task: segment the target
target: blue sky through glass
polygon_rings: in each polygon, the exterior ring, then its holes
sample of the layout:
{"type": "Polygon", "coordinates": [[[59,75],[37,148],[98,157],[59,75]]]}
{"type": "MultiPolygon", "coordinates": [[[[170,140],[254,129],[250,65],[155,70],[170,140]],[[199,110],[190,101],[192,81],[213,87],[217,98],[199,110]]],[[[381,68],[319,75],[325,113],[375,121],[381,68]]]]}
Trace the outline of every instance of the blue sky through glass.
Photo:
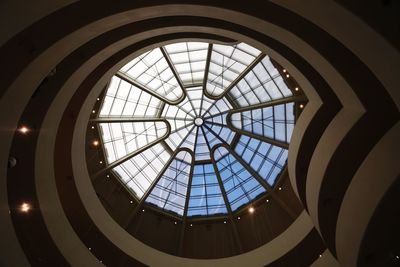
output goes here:
{"type": "Polygon", "coordinates": [[[111,80],[104,95],[98,117],[101,142],[106,159],[106,165],[127,188],[138,201],[146,195],[145,203],[179,216],[226,216],[230,208],[234,212],[268,192],[259,179],[265,180],[270,186],[274,186],[286,163],[288,153],[286,148],[290,140],[295,122],[293,101],[270,105],[270,101],[288,98],[293,95],[271,59],[259,50],[244,43],[230,44],[212,44],[201,42],[180,42],[153,49],[137,57],[123,67],[111,80]],[[254,171],[259,176],[253,177],[254,171]]]}

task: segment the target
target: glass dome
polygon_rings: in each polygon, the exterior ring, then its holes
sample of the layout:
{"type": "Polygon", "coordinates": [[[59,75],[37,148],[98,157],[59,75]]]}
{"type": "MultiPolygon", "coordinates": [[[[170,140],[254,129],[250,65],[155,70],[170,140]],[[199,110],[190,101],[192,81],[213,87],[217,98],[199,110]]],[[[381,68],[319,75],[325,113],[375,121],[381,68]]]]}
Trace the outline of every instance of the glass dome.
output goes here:
{"type": "Polygon", "coordinates": [[[288,147],[295,121],[293,95],[276,66],[266,54],[244,43],[229,45],[198,42],[181,42],[153,49],[139,56],[128,63],[113,76],[105,92],[97,119],[106,161],[106,171],[112,171],[141,205],[149,205],[178,216],[217,216],[235,212],[272,190],[286,163],[288,152],[288,147]]]}

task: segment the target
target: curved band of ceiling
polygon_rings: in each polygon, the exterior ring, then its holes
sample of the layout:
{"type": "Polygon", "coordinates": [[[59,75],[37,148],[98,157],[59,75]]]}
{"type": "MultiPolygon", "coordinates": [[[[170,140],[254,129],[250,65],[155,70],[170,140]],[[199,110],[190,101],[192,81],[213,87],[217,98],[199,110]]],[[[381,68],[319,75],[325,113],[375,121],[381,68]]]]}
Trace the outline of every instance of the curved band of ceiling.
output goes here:
{"type": "MultiPolygon", "coordinates": [[[[251,30],[220,20],[218,26],[221,32],[227,31],[244,33],[255,42],[261,42],[273,49],[274,57],[295,74],[310,100],[308,105],[294,132],[289,159],[289,169],[292,179],[296,181],[298,193],[332,252],[336,252],[337,244],[334,240],[342,234],[337,232],[337,220],[347,225],[351,219],[339,218],[342,202],[355,174],[363,170],[363,161],[369,156],[369,152],[378,147],[380,138],[394,131],[398,133],[398,127],[392,127],[398,122],[399,116],[395,101],[387,92],[388,86],[384,87],[375,75],[352,53],[328,34],[302,18],[272,3],[262,3],[262,9],[267,8],[274,11],[266,17],[257,13],[257,4],[247,9],[240,5],[231,5],[228,9],[241,11],[262,20],[269,21],[295,34],[307,42],[313,48],[297,46],[293,44],[289,45],[295,52],[262,34],[257,25],[251,30]],[[322,45],[312,40],[318,35],[327,42],[322,45]],[[302,49],[310,52],[301,55],[310,61],[310,65],[298,55],[302,49]],[[318,61],[322,61],[322,67],[317,71],[312,66],[318,61]],[[314,59],[309,55],[318,50],[318,60],[314,59]],[[362,140],[358,136],[366,132],[371,133],[362,140]],[[322,103],[320,107],[318,97],[310,97],[317,92],[322,103]],[[377,90],[380,94],[372,94],[373,90],[377,90]],[[337,176],[344,177],[338,183],[337,176]],[[331,192],[336,192],[335,197],[331,197],[331,192]],[[350,88],[351,93],[344,92],[350,88]]],[[[3,100],[7,101],[15,92],[22,92],[21,98],[12,109],[6,104],[2,109],[14,110],[15,114],[5,121],[15,129],[16,119],[24,109],[20,122],[31,122],[36,119],[41,120],[40,116],[33,116],[32,111],[42,110],[42,116],[46,115],[47,109],[36,105],[33,98],[26,104],[35,87],[48,72],[68,53],[52,58],[37,71],[37,77],[32,77],[33,73],[28,71],[45,56],[55,52],[51,46],[59,38],[97,19],[128,9],[138,8],[137,4],[127,3],[118,7],[99,6],[94,19],[89,16],[75,20],[73,24],[64,25],[67,29],[58,28],[54,32],[42,30],[47,26],[74,13],[74,9],[90,8],[83,3],[77,3],[59,11],[28,28],[1,48],[0,54],[8,73],[0,78],[3,100]],[[39,40],[34,46],[23,39],[31,35],[39,40]],[[20,80],[29,81],[29,85],[21,86],[20,80]]],[[[10,153],[18,158],[18,167],[9,171],[8,189],[9,204],[12,211],[22,198],[36,199],[35,182],[33,159],[36,155],[36,136],[22,137],[16,136],[10,153]],[[23,189],[18,186],[18,177],[28,177],[23,189]]],[[[27,238],[29,229],[23,226],[24,219],[12,213],[14,227],[19,229],[19,239],[23,235],[27,238]]],[[[45,212],[41,206],[42,211],[34,214],[33,219],[37,222],[35,230],[47,232],[41,213],[45,212]]],[[[61,75],[65,72],[60,70],[54,80],[50,80],[47,86],[55,89],[63,84],[61,75]]],[[[4,146],[8,152],[11,143],[12,133],[2,133],[4,146]]],[[[48,239],[48,251],[54,251],[54,257],[61,256],[54,245],[49,234],[45,235],[48,239]]],[[[84,61],[91,57],[80,49],[67,60],[76,57],[84,61]]],[[[357,260],[357,255],[348,255],[344,253],[336,255],[344,262],[357,260]]],[[[387,175],[387,180],[381,181],[388,189],[397,176],[387,175]]],[[[111,67],[112,63],[106,61],[96,69],[105,72],[111,67]]],[[[374,196],[375,207],[386,191],[383,187],[381,194],[374,196]]],[[[100,76],[87,76],[87,82],[95,84],[100,76]]],[[[352,251],[359,251],[363,235],[360,235],[359,243],[355,243],[352,251]]],[[[66,113],[72,124],[78,113],[66,113]]],[[[36,251],[25,251],[26,255],[41,255],[36,251]]],[[[178,12],[195,12],[187,6],[178,12]]],[[[390,171],[395,167],[388,161],[384,163],[390,171]]],[[[371,217],[375,209],[373,203],[368,211],[371,217]]],[[[204,26],[200,20],[198,24],[188,23],[193,27],[204,26]]],[[[226,16],[231,12],[227,10],[217,10],[226,16]]],[[[68,165],[70,169],[67,176],[73,177],[72,166],[68,165]]],[[[67,212],[69,203],[63,202],[63,209],[67,212]]],[[[392,133],[388,142],[394,145],[394,138],[392,133]]],[[[57,138],[68,134],[60,131],[57,138]]],[[[283,36],[293,38],[285,31],[283,36]]],[[[364,222],[366,228],[370,218],[364,222]]],[[[247,25],[255,21],[248,20],[247,25]]],[[[102,42],[108,42],[105,36],[102,42]]],[[[61,197],[63,190],[58,190],[61,197]]],[[[85,79],[81,76],[77,81],[85,79]]],[[[73,108],[81,109],[79,105],[73,108]]],[[[213,27],[213,31],[220,32],[213,27]]]]}

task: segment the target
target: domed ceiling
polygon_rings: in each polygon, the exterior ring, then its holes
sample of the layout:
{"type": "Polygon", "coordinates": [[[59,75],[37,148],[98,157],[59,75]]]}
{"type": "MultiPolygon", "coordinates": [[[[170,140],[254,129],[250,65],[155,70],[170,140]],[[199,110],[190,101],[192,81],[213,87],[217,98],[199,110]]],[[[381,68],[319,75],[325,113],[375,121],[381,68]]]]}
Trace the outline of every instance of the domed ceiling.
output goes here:
{"type": "Polygon", "coordinates": [[[104,150],[107,165],[101,172],[112,171],[136,200],[178,216],[195,217],[199,216],[212,217],[233,213],[252,202],[272,189],[287,161],[287,151],[295,121],[293,94],[270,58],[259,50],[244,43],[228,44],[215,44],[200,42],[180,42],[156,48],[137,57],[128,63],[113,76],[103,97],[96,121],[100,131],[100,142],[104,150]]]}

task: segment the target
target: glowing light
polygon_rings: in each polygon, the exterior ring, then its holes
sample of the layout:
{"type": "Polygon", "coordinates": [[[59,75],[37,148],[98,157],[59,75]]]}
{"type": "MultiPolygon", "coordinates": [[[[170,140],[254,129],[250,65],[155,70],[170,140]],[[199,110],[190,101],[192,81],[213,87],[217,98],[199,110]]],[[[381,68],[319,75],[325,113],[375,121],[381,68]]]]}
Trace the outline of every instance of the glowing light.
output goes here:
{"type": "Polygon", "coordinates": [[[26,213],[30,211],[31,207],[30,204],[24,202],[24,203],[21,204],[20,208],[21,212],[22,212],[26,213]]]}
{"type": "Polygon", "coordinates": [[[286,69],[283,69],[283,72],[286,73],[286,69]]]}
{"type": "Polygon", "coordinates": [[[224,225],[225,224],[228,222],[224,221],[224,225]]]}
{"type": "Polygon", "coordinates": [[[278,190],[282,190],[281,186],[280,188],[279,186],[278,190]]]}
{"type": "Polygon", "coordinates": [[[299,106],[301,109],[305,107],[304,106],[303,104],[299,104],[301,105],[299,106]]]}
{"type": "Polygon", "coordinates": [[[299,91],[299,88],[297,87],[295,87],[295,91],[299,91]]]}
{"type": "Polygon", "coordinates": [[[133,204],[133,201],[131,199],[130,203],[133,204]]]}
{"type": "Polygon", "coordinates": [[[93,115],[95,112],[95,110],[92,110],[93,115]]]}
{"type": "Polygon", "coordinates": [[[27,126],[23,126],[19,129],[19,133],[20,132],[23,134],[27,134],[25,133],[29,132],[29,128],[25,127],[27,126]]]}
{"type": "Polygon", "coordinates": [[[254,207],[250,207],[249,210],[250,213],[254,213],[255,210],[254,207]]]}
{"type": "Polygon", "coordinates": [[[98,162],[101,164],[104,162],[102,161],[98,162]]]}
{"type": "Polygon", "coordinates": [[[239,220],[240,220],[240,217],[236,218],[239,220]]]}
{"type": "Polygon", "coordinates": [[[98,146],[99,145],[99,141],[95,140],[94,139],[93,144],[94,146],[98,146]]]}
{"type": "Polygon", "coordinates": [[[291,76],[288,74],[286,74],[286,77],[289,78],[291,76]]]}

